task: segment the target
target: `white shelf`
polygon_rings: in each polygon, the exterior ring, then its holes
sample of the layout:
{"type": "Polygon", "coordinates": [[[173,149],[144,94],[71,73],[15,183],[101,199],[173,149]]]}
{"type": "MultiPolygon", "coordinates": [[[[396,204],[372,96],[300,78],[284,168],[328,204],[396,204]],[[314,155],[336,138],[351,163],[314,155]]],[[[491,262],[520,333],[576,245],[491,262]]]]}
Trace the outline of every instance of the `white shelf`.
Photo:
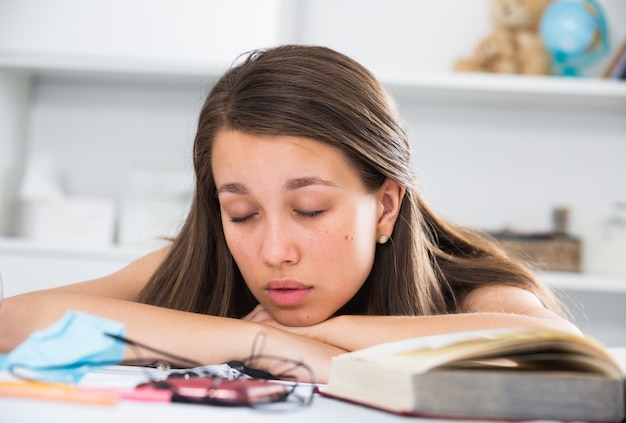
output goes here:
{"type": "Polygon", "coordinates": [[[43,54],[31,54],[0,51],[0,68],[11,69],[41,75],[67,75],[98,79],[117,78],[156,78],[182,82],[188,81],[197,82],[203,82],[219,75],[227,68],[228,64],[223,64],[203,62],[189,62],[123,57],[43,54]]]}
{"type": "MultiPolygon", "coordinates": [[[[377,76],[399,98],[427,100],[482,101],[494,102],[505,101],[509,104],[524,103],[593,107],[608,107],[626,110],[626,82],[597,78],[574,78],[472,73],[410,73],[378,74],[377,76]]],[[[157,79],[178,82],[204,83],[222,74],[231,63],[189,62],[120,57],[17,53],[0,50],[0,68],[11,69],[42,75],[70,75],[74,77],[105,79],[125,78],[138,79],[157,79]]]]}
{"type": "Polygon", "coordinates": [[[382,75],[381,80],[400,98],[421,96],[427,99],[434,99],[462,101],[506,101],[508,105],[517,103],[532,104],[570,106],[599,107],[615,108],[626,111],[626,82],[600,78],[584,78],[549,76],[513,75],[477,73],[456,73],[450,72],[442,74],[408,74],[382,75]]]}
{"type": "Polygon", "coordinates": [[[610,98],[622,98],[626,100],[626,84],[622,81],[613,79],[548,76],[518,75],[475,73],[456,73],[451,72],[443,74],[420,74],[412,75],[400,74],[383,76],[390,85],[421,88],[430,87],[438,89],[447,89],[469,91],[487,91],[517,93],[533,93],[596,96],[610,98]]]}
{"type": "MultiPolygon", "coordinates": [[[[40,258],[53,259],[71,259],[79,261],[83,260],[96,261],[110,261],[130,263],[132,261],[151,251],[150,249],[137,246],[117,246],[113,245],[109,247],[85,247],[43,244],[20,238],[6,237],[0,237],[0,256],[8,257],[10,256],[36,259],[40,258]]],[[[160,246],[155,245],[152,250],[156,250],[160,246]]]]}

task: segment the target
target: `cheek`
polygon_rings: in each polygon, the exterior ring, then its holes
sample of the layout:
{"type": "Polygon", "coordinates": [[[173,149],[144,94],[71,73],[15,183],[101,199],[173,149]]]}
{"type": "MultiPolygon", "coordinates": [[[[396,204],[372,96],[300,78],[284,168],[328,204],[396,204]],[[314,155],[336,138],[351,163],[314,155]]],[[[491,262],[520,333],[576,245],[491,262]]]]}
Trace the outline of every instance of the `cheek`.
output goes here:
{"type": "Polygon", "coordinates": [[[344,272],[353,272],[360,278],[366,277],[370,270],[373,262],[375,247],[375,238],[376,234],[375,217],[374,213],[357,213],[343,217],[341,224],[329,233],[324,246],[322,246],[329,257],[331,261],[342,267],[344,272]]]}
{"type": "Polygon", "coordinates": [[[227,245],[232,256],[240,268],[242,264],[250,261],[252,242],[251,238],[248,236],[243,236],[240,231],[234,230],[229,230],[228,226],[224,226],[224,234],[227,245]]]}
{"type": "Polygon", "coordinates": [[[346,242],[350,243],[353,252],[355,256],[356,264],[361,272],[361,276],[364,280],[369,273],[373,264],[376,245],[376,203],[370,203],[367,208],[363,208],[368,211],[356,216],[352,229],[352,234],[348,238],[346,242]]]}

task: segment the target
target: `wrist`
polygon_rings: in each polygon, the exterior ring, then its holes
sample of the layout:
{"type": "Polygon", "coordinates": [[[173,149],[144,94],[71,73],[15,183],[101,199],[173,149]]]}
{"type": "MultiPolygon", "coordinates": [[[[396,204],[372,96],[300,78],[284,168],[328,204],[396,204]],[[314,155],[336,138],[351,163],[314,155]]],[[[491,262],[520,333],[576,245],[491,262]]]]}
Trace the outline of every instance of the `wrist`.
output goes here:
{"type": "Polygon", "coordinates": [[[335,346],[339,346],[342,332],[341,329],[344,325],[346,318],[346,316],[341,315],[339,316],[332,317],[312,327],[312,337],[318,341],[327,344],[335,346]]]}

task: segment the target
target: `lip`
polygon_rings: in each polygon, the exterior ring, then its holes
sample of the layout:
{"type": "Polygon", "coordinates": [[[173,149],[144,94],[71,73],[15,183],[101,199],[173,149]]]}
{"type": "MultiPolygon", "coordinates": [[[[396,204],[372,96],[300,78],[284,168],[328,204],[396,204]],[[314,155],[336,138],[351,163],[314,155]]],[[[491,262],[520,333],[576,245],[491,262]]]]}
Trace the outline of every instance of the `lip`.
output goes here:
{"type": "Polygon", "coordinates": [[[282,307],[291,307],[296,306],[304,302],[311,293],[313,288],[293,280],[273,280],[268,283],[264,289],[270,300],[276,305],[282,307]]]}

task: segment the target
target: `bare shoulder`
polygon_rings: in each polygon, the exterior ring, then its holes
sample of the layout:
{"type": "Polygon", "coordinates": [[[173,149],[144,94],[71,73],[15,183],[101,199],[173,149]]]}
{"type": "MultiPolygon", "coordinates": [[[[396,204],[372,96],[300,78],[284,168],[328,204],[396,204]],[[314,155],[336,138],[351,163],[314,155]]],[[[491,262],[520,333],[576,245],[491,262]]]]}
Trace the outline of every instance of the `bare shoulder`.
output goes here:
{"type": "Polygon", "coordinates": [[[127,300],[133,300],[146,284],[165,258],[171,249],[167,247],[148,254],[132,262],[118,271],[114,273],[95,279],[87,281],[55,288],[54,291],[71,292],[127,300]]]}
{"type": "Polygon", "coordinates": [[[528,290],[512,286],[504,285],[488,285],[474,289],[465,299],[462,308],[468,312],[488,312],[509,313],[533,315],[551,313],[550,311],[546,309],[540,300],[535,294],[528,290]]]}
{"type": "Polygon", "coordinates": [[[575,325],[556,313],[548,309],[535,294],[528,290],[517,287],[505,285],[488,285],[476,289],[469,294],[463,303],[463,311],[469,313],[503,313],[529,317],[535,322],[537,327],[550,328],[556,330],[561,330],[580,335],[580,331],[575,325]]]}

